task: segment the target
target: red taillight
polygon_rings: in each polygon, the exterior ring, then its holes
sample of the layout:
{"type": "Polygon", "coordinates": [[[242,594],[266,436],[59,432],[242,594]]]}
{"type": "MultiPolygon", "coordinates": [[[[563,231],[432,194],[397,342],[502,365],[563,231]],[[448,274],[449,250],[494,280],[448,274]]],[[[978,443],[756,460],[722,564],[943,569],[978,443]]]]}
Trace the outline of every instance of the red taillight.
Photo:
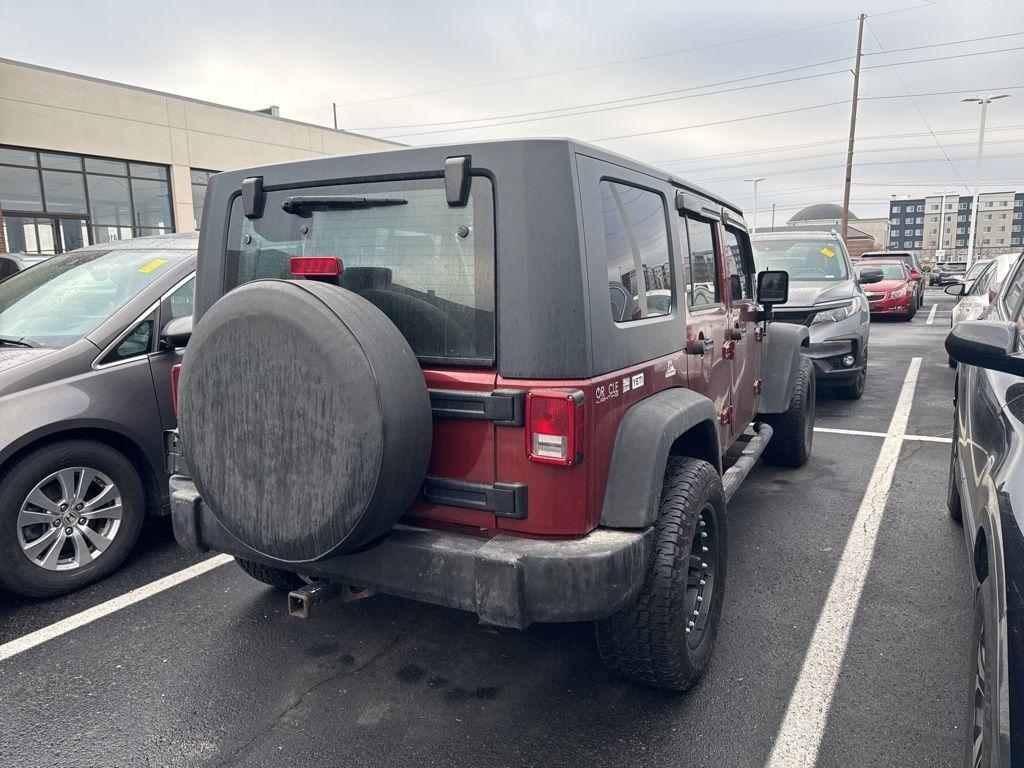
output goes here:
{"type": "Polygon", "coordinates": [[[292,275],[299,276],[315,276],[336,277],[342,273],[342,261],[337,257],[291,257],[290,262],[290,270],[292,275]]]}
{"type": "Polygon", "coordinates": [[[178,390],[181,366],[179,363],[171,366],[170,374],[170,378],[172,401],[175,417],[178,417],[178,390]]]}
{"type": "Polygon", "coordinates": [[[568,466],[579,463],[583,457],[584,394],[580,391],[541,390],[528,393],[526,407],[526,433],[528,458],[534,461],[568,466]]]}

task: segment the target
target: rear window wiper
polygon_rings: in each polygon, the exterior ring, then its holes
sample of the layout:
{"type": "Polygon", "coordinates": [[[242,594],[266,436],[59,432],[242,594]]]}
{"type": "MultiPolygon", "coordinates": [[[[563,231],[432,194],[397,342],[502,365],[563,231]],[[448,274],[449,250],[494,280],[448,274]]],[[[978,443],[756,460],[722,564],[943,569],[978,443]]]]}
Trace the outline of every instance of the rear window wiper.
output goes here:
{"type": "Polygon", "coordinates": [[[31,348],[35,348],[41,345],[25,337],[20,337],[0,336],[0,346],[11,346],[31,348]]]}
{"type": "Polygon", "coordinates": [[[351,196],[323,195],[315,196],[290,196],[282,203],[281,207],[285,212],[307,217],[312,210],[357,209],[401,205],[407,204],[408,200],[399,198],[372,198],[351,196]]]}

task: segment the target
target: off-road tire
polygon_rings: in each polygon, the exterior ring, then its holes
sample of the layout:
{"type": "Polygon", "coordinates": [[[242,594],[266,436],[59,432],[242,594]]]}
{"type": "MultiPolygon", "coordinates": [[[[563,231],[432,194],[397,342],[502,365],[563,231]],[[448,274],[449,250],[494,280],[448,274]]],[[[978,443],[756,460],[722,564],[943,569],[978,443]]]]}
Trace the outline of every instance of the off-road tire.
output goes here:
{"type": "Polygon", "coordinates": [[[907,322],[912,321],[916,314],[917,310],[916,302],[914,302],[915,306],[911,307],[904,316],[904,318],[907,322]]]}
{"type": "Polygon", "coordinates": [[[761,418],[773,428],[773,435],[761,456],[766,463],[779,466],[796,467],[803,466],[807,461],[812,450],[816,386],[812,363],[805,358],[801,358],[788,409],[780,414],[765,415],[761,418]]]}
{"type": "Polygon", "coordinates": [[[290,591],[301,587],[308,583],[296,573],[268,566],[252,561],[236,558],[236,563],[250,576],[258,581],[278,589],[290,591]]]}
{"type": "Polygon", "coordinates": [[[683,457],[670,457],[666,471],[652,548],[643,585],[633,604],[610,617],[596,623],[597,646],[603,662],[609,670],[633,682],[674,691],[684,691],[696,684],[708,667],[722,610],[727,560],[726,506],[721,479],[714,467],[702,460],[683,457]],[[714,580],[705,579],[712,587],[706,615],[702,617],[698,635],[691,636],[687,630],[693,614],[688,586],[703,574],[697,562],[697,573],[691,572],[693,540],[704,530],[699,523],[713,517],[714,533],[712,538],[697,541],[712,541],[714,558],[709,558],[714,580]]]}
{"type": "Polygon", "coordinates": [[[42,446],[24,455],[0,476],[0,586],[20,595],[35,598],[53,597],[79,589],[107,576],[117,569],[132,551],[139,537],[145,515],[145,494],[137,469],[122,453],[104,443],[88,440],[67,440],[42,446]],[[110,545],[92,562],[70,570],[49,571],[30,561],[21,550],[16,529],[18,516],[24,499],[36,484],[48,475],[65,467],[90,467],[106,474],[117,487],[122,498],[121,523],[110,545]]]}

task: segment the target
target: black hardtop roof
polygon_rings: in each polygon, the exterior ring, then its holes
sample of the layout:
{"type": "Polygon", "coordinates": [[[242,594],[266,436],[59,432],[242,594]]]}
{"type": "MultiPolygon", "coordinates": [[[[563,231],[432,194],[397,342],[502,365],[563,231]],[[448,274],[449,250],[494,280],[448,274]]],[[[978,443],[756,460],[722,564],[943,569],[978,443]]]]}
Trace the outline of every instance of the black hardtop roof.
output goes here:
{"type": "MultiPolygon", "coordinates": [[[[742,216],[742,209],[718,195],[661,169],[587,143],[569,138],[554,137],[482,141],[412,147],[398,147],[379,151],[337,156],[323,156],[228,171],[214,176],[235,177],[237,186],[244,177],[267,174],[285,176],[302,176],[301,170],[305,167],[331,161],[343,168],[347,165],[352,166],[357,175],[361,175],[360,168],[371,168],[378,158],[390,165],[398,165],[397,158],[407,158],[412,166],[434,165],[441,171],[444,157],[473,155],[475,150],[493,154],[508,152],[510,155],[526,153],[535,148],[563,145],[567,153],[576,153],[657,178],[699,195],[727,208],[742,216]]],[[[264,183],[274,184],[272,180],[264,183]]]]}

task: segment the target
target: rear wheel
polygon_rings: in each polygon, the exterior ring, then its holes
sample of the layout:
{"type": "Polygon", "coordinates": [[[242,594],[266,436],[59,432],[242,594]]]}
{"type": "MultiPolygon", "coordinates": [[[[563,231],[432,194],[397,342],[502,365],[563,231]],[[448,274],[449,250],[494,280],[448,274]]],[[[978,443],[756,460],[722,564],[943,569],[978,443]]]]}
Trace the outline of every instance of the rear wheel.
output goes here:
{"type": "Polygon", "coordinates": [[[292,591],[308,583],[297,574],[289,571],[268,566],[252,561],[236,558],[237,565],[250,576],[256,580],[282,590],[292,591]]]}
{"type": "Polygon", "coordinates": [[[631,606],[596,624],[597,646],[606,668],[634,682],[681,692],[693,686],[707,669],[721,615],[726,573],[727,547],[726,507],[720,475],[709,463],[692,458],[670,457],[663,486],[658,521],[643,587],[631,606]]]}
{"type": "Polygon", "coordinates": [[[771,414],[761,418],[773,428],[773,435],[761,456],[769,464],[792,467],[803,466],[809,458],[812,445],[815,414],[815,380],[812,363],[802,356],[788,409],[780,414],[771,414]]]}
{"type": "Polygon", "coordinates": [[[70,440],[37,448],[20,459],[0,478],[0,586],[29,597],[51,597],[78,589],[110,574],[121,565],[137,541],[145,514],[143,486],[134,466],[124,455],[106,444],[82,440],[70,440]]]}

